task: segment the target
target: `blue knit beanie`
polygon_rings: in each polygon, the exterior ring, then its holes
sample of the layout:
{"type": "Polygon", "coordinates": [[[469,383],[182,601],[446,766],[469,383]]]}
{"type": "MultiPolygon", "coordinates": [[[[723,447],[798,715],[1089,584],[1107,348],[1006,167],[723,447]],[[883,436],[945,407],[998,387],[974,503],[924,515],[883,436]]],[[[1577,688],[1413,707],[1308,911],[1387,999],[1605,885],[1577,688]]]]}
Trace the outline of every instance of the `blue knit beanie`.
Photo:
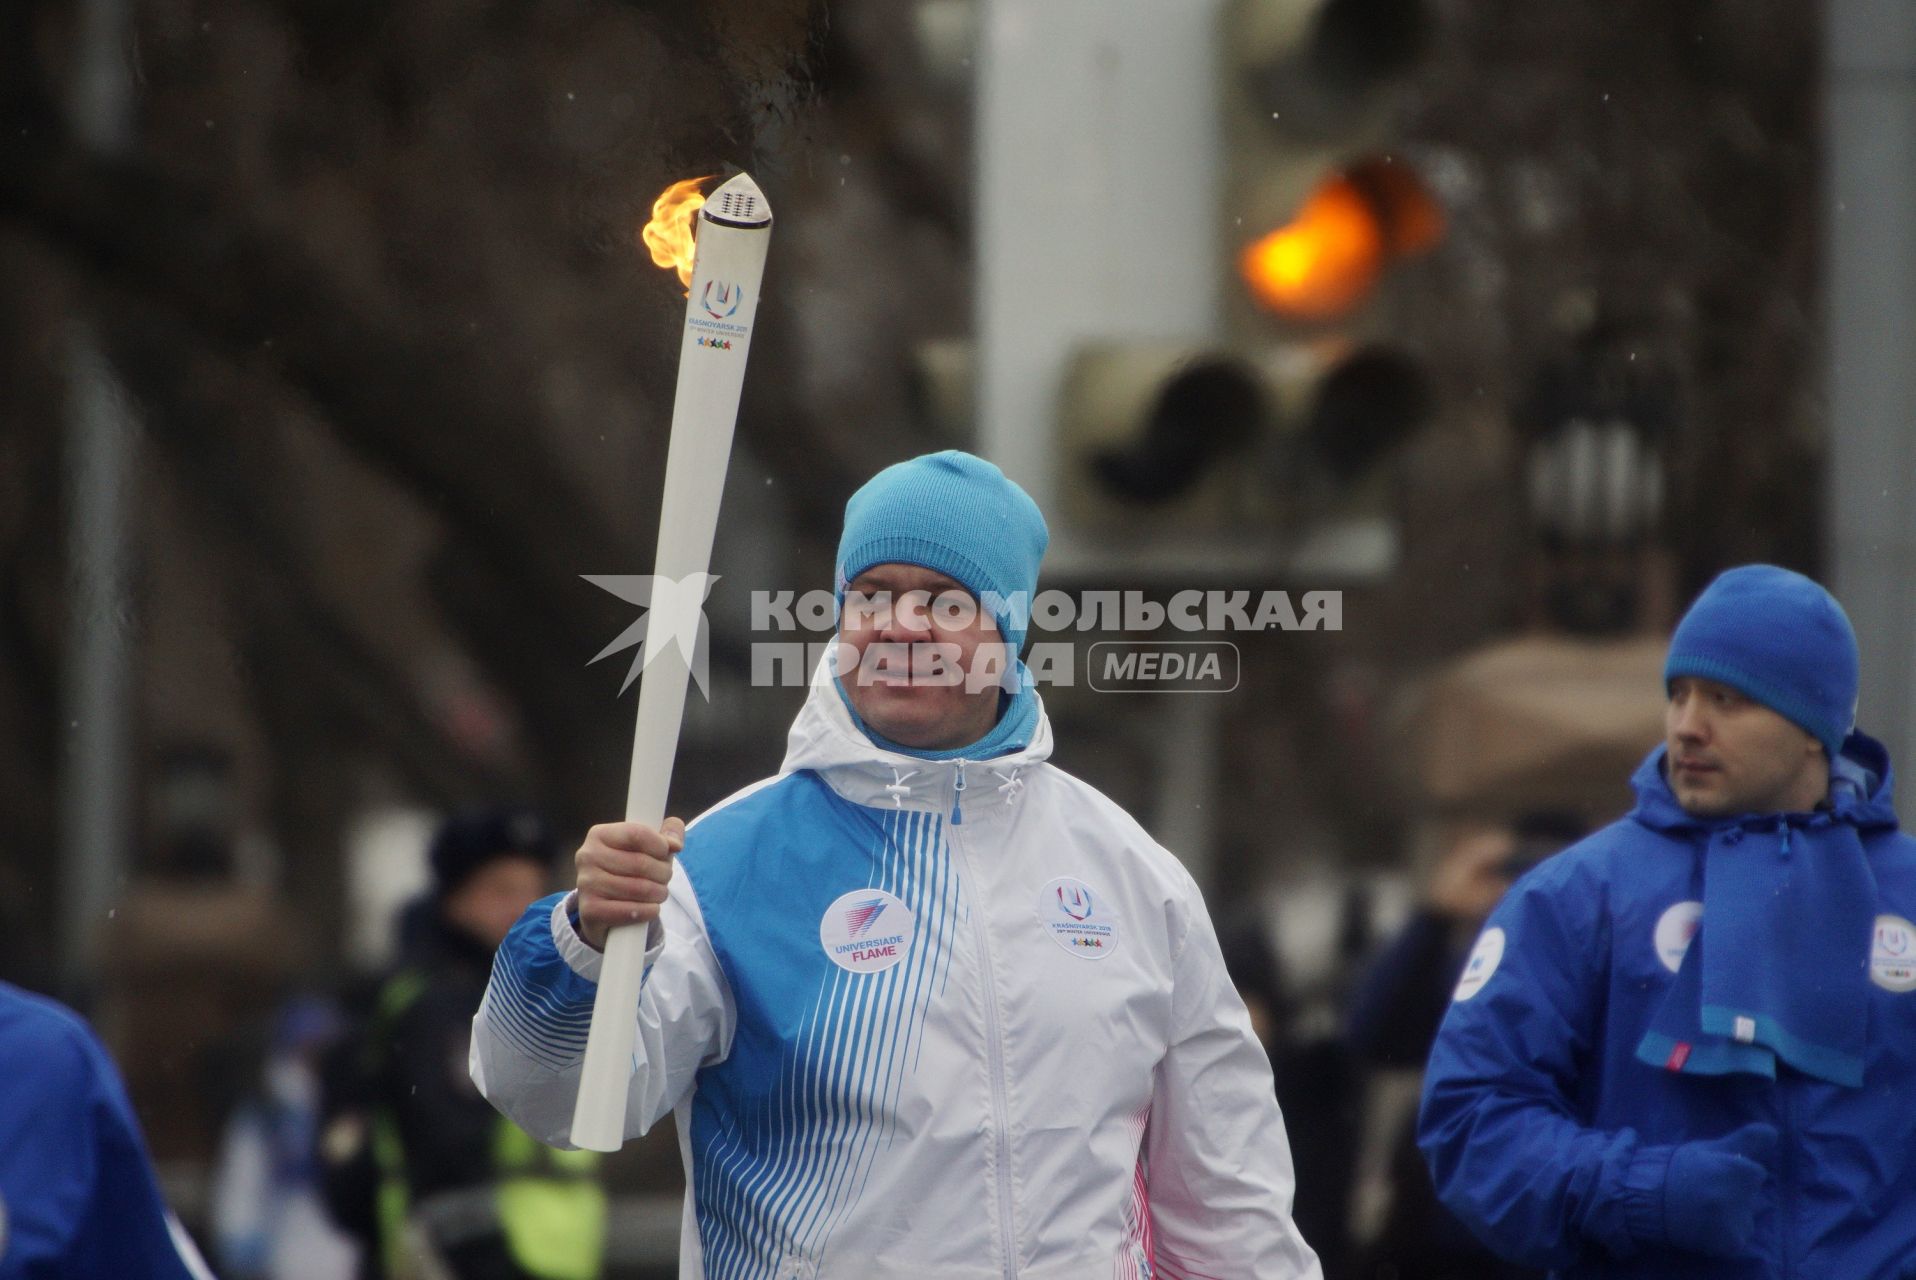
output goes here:
{"type": "Polygon", "coordinates": [[[1703,677],[1731,686],[1809,732],[1822,743],[1831,761],[1835,761],[1854,722],[1858,692],[1858,649],[1852,627],[1841,605],[1821,586],[1805,576],[1770,564],[1738,566],[1719,575],[1699,596],[1675,629],[1664,671],[1665,685],[1681,676],[1703,677]]]}
{"type": "Polygon", "coordinates": [[[907,563],[945,574],[964,587],[990,611],[1014,655],[1022,647],[1041,560],[1048,544],[1047,526],[1035,502],[992,463],[958,450],[921,456],[883,469],[849,499],[836,562],[836,593],[841,606],[847,585],[872,566],[887,563],[907,563]]]}

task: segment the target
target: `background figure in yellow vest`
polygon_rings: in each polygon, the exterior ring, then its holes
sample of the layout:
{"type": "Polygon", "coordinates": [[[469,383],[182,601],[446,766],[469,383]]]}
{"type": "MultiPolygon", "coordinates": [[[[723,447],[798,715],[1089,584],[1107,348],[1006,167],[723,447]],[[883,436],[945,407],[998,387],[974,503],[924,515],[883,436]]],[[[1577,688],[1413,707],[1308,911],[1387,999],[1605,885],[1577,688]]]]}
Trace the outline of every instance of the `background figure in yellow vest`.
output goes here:
{"type": "Polygon", "coordinates": [[[500,1115],[477,1093],[466,1068],[471,1023],[486,987],[493,953],[519,915],[547,890],[558,845],[544,819],[527,809],[499,809],[457,815],[437,832],[430,851],[434,894],[409,917],[400,966],[383,987],[363,1048],[372,1102],[368,1139],[379,1176],[375,1270],[394,1280],[592,1280],[600,1274],[606,1209],[591,1153],[554,1151],[537,1143],[500,1115]]]}

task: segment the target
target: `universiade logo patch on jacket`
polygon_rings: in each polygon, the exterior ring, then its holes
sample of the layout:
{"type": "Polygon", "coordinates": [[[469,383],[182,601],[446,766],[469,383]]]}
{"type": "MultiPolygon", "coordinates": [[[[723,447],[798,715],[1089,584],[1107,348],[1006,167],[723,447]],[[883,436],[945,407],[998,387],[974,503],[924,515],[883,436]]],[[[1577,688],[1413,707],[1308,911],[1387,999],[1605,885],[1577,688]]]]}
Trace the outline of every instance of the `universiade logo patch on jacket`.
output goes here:
{"type": "Polygon", "coordinates": [[[902,962],[910,948],[916,927],[912,911],[898,898],[881,890],[861,889],[841,896],[825,911],[820,923],[819,940],[826,953],[839,968],[856,973],[877,973],[902,962]]]}
{"type": "Polygon", "coordinates": [[[1088,959],[1102,959],[1116,949],[1119,937],[1119,922],[1105,899],[1081,879],[1062,877],[1048,882],[1040,892],[1037,904],[1037,914],[1055,941],[1071,954],[1088,959]]]}

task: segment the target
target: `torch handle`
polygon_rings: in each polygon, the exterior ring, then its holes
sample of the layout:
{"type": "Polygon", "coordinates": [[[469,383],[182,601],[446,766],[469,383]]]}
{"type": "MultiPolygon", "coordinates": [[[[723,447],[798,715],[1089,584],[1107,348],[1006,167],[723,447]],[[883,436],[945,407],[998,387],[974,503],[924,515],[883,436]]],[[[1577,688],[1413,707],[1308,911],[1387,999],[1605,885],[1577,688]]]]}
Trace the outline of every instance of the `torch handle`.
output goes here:
{"type": "MultiPolygon", "coordinates": [[[[678,585],[702,581],[709,564],[771,226],[770,210],[748,176],[741,174],[714,191],[702,213],[679,362],[654,571],[654,582],[625,810],[625,820],[658,827],[663,819],[690,674],[686,656],[700,624],[703,589],[678,585]],[[748,216],[714,218],[715,209],[748,216]]],[[[634,1056],[647,927],[633,924],[610,931],[601,969],[570,1137],[577,1147],[604,1152],[616,1151],[625,1137],[628,1088],[637,1065],[634,1056]]]]}

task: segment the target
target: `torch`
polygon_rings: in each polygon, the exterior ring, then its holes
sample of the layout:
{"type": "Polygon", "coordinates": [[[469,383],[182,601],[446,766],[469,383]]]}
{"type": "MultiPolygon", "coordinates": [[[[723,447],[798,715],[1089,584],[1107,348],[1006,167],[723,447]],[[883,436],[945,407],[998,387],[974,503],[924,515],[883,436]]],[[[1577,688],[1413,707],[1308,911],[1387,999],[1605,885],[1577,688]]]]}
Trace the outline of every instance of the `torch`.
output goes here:
{"type": "MultiPolygon", "coordinates": [[[[690,642],[697,635],[704,592],[697,587],[707,572],[772,223],[770,207],[752,179],[743,172],[721,185],[697,210],[696,252],[689,272],[680,271],[688,290],[670,435],[625,819],[655,827],[661,825],[686,696],[690,642]]],[[[616,1151],[622,1143],[643,966],[645,928],[627,925],[610,930],[599,980],[571,1131],[575,1146],[603,1152],[616,1151]]],[[[661,198],[645,237],[659,259],[655,218],[671,200],[695,201],[696,180],[673,187],[661,198]]]]}

